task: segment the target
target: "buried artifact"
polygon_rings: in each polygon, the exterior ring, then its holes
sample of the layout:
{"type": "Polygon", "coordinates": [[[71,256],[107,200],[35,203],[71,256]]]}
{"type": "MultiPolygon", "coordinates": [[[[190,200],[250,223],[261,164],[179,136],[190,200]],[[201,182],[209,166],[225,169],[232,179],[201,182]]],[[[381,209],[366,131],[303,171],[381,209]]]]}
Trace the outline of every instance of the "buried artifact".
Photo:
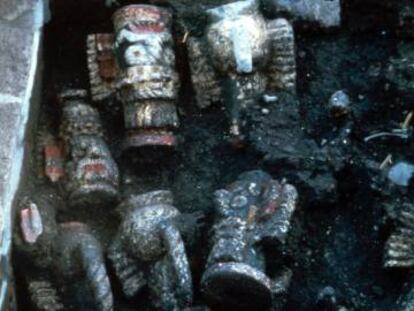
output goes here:
{"type": "Polygon", "coordinates": [[[17,233],[15,238],[17,261],[22,261],[23,273],[33,309],[41,311],[52,310],[79,310],[83,308],[104,311],[113,311],[113,296],[110,283],[105,266],[103,254],[100,243],[94,236],[87,225],[79,222],[56,223],[55,208],[46,197],[39,196],[36,202],[28,199],[23,199],[21,203],[20,220],[20,233],[17,233]]]}
{"type": "MultiPolygon", "coordinates": [[[[396,227],[386,242],[384,254],[384,268],[401,269],[413,269],[414,265],[414,206],[410,203],[406,202],[402,202],[401,206],[397,214],[397,223],[396,227]]],[[[395,310],[414,310],[414,278],[411,276],[403,293],[397,301],[395,310]]]]}
{"type": "Polygon", "coordinates": [[[191,274],[187,257],[181,235],[176,226],[175,221],[180,215],[179,211],[173,206],[173,199],[171,191],[154,191],[145,194],[132,196],[121,204],[120,209],[124,216],[123,221],[109,250],[109,257],[113,264],[117,275],[121,282],[124,293],[128,298],[132,298],[146,286],[150,289],[152,307],[158,310],[182,310],[191,306],[193,293],[191,274]]]}
{"type": "Polygon", "coordinates": [[[61,125],[60,134],[65,146],[65,150],[67,154],[66,175],[66,189],[68,193],[69,203],[73,205],[98,204],[109,204],[115,201],[118,195],[119,179],[119,173],[118,168],[103,137],[103,130],[98,111],[85,102],[86,91],[78,90],[71,90],[61,94],[60,99],[63,106],[63,119],[61,125]]]}
{"type": "Polygon", "coordinates": [[[179,86],[179,78],[175,68],[175,58],[171,28],[172,15],[167,9],[148,5],[132,5],[121,8],[113,14],[115,34],[93,34],[88,36],[88,66],[89,70],[92,96],[95,101],[107,99],[116,94],[116,98],[123,103],[125,128],[127,132],[124,143],[125,148],[148,146],[176,146],[176,138],[172,130],[178,127],[179,122],[176,105],[179,86]]]}
{"type": "Polygon", "coordinates": [[[213,229],[212,246],[207,262],[207,268],[202,278],[201,287],[205,297],[210,304],[216,307],[230,307],[249,310],[253,309],[267,310],[276,296],[285,292],[290,282],[291,272],[285,268],[280,275],[273,279],[266,275],[266,253],[262,247],[264,243],[283,243],[289,230],[291,217],[296,207],[297,197],[297,191],[293,186],[284,182],[280,183],[263,171],[250,171],[239,176],[238,180],[225,189],[217,191],[215,195],[216,219],[213,229]]]}
{"type": "Polygon", "coordinates": [[[223,100],[230,118],[232,135],[240,137],[241,117],[244,109],[253,104],[265,93],[280,90],[287,90],[295,92],[296,82],[296,69],[294,36],[292,27],[286,19],[280,18],[272,20],[266,20],[260,12],[258,3],[252,0],[239,1],[208,10],[209,23],[203,37],[190,37],[188,41],[188,49],[193,86],[195,90],[197,103],[200,108],[208,107],[214,102],[223,100]]]}

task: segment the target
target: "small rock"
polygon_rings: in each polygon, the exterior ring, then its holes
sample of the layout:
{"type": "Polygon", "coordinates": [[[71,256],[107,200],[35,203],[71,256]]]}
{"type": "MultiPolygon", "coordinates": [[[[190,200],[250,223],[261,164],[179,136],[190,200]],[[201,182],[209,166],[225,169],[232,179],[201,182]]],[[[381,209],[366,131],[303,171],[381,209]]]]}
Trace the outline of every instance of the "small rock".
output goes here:
{"type": "Polygon", "coordinates": [[[328,286],[324,288],[319,292],[319,295],[318,293],[319,298],[322,298],[327,296],[331,296],[335,295],[335,290],[332,286],[328,286]]]}
{"type": "Polygon", "coordinates": [[[278,99],[279,98],[275,95],[270,95],[264,94],[262,98],[265,103],[267,103],[276,102],[278,99]]]}
{"type": "Polygon", "coordinates": [[[264,108],[260,111],[262,111],[262,114],[267,115],[270,113],[270,110],[266,108],[264,108]]]}
{"type": "Polygon", "coordinates": [[[133,181],[131,177],[127,176],[125,177],[124,178],[124,183],[125,185],[129,185],[133,183],[133,181]]]}
{"type": "Polygon", "coordinates": [[[398,162],[398,163],[391,167],[391,168],[388,173],[388,179],[393,183],[399,186],[403,186],[405,187],[409,186],[410,181],[413,176],[414,172],[414,165],[410,164],[406,162],[398,162]]]}
{"type": "Polygon", "coordinates": [[[341,90],[339,90],[332,95],[329,101],[329,108],[331,112],[332,115],[336,117],[340,117],[349,113],[350,111],[350,107],[351,101],[348,95],[345,91],[341,90]]]}

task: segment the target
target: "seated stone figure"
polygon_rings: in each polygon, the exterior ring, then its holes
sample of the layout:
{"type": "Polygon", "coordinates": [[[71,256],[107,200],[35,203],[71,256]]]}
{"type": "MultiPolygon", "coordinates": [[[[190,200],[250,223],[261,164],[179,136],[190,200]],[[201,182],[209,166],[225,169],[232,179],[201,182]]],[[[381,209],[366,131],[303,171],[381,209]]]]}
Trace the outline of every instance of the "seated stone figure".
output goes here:
{"type": "Polygon", "coordinates": [[[138,294],[144,287],[148,287],[151,297],[152,310],[184,310],[192,305],[192,281],[190,269],[181,235],[176,226],[177,219],[180,215],[179,211],[173,206],[173,199],[171,191],[155,191],[149,193],[133,196],[122,203],[120,209],[124,215],[124,219],[114,240],[109,250],[109,257],[113,264],[117,275],[122,285],[125,296],[131,298],[138,294]]]}
{"type": "Polygon", "coordinates": [[[260,12],[258,3],[254,0],[238,1],[211,9],[207,11],[209,23],[202,37],[189,37],[188,42],[188,50],[192,80],[198,106],[202,108],[210,106],[211,102],[223,101],[231,121],[231,135],[240,136],[240,121],[243,110],[267,92],[279,90],[288,90],[294,92],[296,84],[296,69],[294,36],[292,27],[286,19],[280,18],[272,20],[265,19],[260,12]]]}
{"type": "Polygon", "coordinates": [[[18,221],[20,231],[16,235],[15,243],[16,257],[16,264],[19,268],[19,273],[23,274],[30,297],[32,310],[46,311],[51,310],[93,310],[108,311],[113,310],[113,297],[109,279],[107,273],[100,243],[93,235],[86,224],[75,222],[57,223],[55,217],[55,209],[47,198],[40,196],[35,200],[24,199],[20,204],[21,208],[18,221]]]}
{"type": "Polygon", "coordinates": [[[109,204],[117,199],[119,183],[119,172],[116,164],[104,139],[102,126],[98,111],[86,103],[86,91],[78,90],[71,90],[61,94],[60,97],[63,107],[63,113],[60,132],[66,154],[65,177],[65,182],[69,203],[71,205],[109,204]]]}
{"type": "Polygon", "coordinates": [[[114,34],[93,34],[88,36],[88,62],[90,77],[92,98],[97,101],[106,99],[115,94],[119,101],[123,103],[126,134],[124,148],[147,146],[172,146],[176,145],[176,139],[172,131],[179,125],[176,103],[179,87],[179,79],[175,69],[175,55],[173,49],[173,38],[171,32],[172,15],[167,9],[148,5],[128,5],[116,11],[113,17],[115,30],[114,34]]]}
{"type": "Polygon", "coordinates": [[[285,292],[290,282],[291,271],[283,268],[281,275],[273,279],[266,275],[266,252],[262,246],[269,241],[271,246],[275,243],[283,243],[289,230],[291,218],[297,204],[297,191],[292,185],[273,180],[271,176],[262,171],[251,171],[241,175],[237,180],[226,188],[215,193],[216,218],[211,241],[212,247],[207,263],[207,268],[201,280],[201,289],[207,301],[214,309],[227,310],[268,310],[276,296],[285,292]]]}

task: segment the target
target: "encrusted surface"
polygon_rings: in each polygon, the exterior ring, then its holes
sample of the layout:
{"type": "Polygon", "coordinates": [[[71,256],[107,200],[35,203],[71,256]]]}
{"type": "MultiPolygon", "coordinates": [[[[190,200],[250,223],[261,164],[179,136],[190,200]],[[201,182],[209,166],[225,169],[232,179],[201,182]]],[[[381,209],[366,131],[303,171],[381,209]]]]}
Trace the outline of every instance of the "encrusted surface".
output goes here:
{"type": "Polygon", "coordinates": [[[181,235],[174,223],[180,212],[172,205],[172,194],[168,191],[154,191],[140,195],[134,195],[121,204],[120,210],[123,215],[123,220],[116,236],[109,250],[109,256],[115,268],[116,273],[122,285],[125,295],[130,298],[136,295],[144,286],[148,285],[152,307],[158,310],[181,310],[192,305],[192,298],[193,294],[191,272],[181,235]]]}
{"type": "Polygon", "coordinates": [[[202,280],[202,287],[208,301],[213,305],[224,305],[228,307],[249,309],[255,307],[266,310],[272,303],[272,283],[266,274],[266,253],[260,246],[263,242],[283,243],[290,228],[291,217],[296,208],[298,194],[294,186],[274,180],[266,173],[262,171],[251,171],[240,175],[236,182],[232,183],[225,189],[217,191],[215,199],[216,211],[216,221],[213,229],[212,246],[202,280]],[[240,298],[244,303],[238,302],[240,298]]]}
{"type": "Polygon", "coordinates": [[[68,222],[57,224],[56,219],[56,205],[45,193],[37,195],[35,202],[27,198],[23,199],[20,205],[21,210],[20,217],[20,232],[16,233],[15,241],[18,258],[27,262],[26,266],[22,267],[33,305],[38,310],[70,310],[78,306],[70,293],[76,288],[90,290],[90,295],[82,301],[87,306],[100,311],[113,311],[113,296],[104,261],[103,252],[99,241],[95,238],[87,225],[79,222],[68,222]]]}
{"type": "Polygon", "coordinates": [[[243,111],[257,102],[259,98],[269,92],[280,90],[295,92],[296,86],[296,72],[295,43],[293,29],[289,21],[282,18],[270,20],[264,18],[260,11],[256,1],[238,1],[207,10],[208,23],[204,30],[204,35],[200,37],[192,37],[187,41],[192,81],[199,107],[206,107],[217,101],[223,102],[229,116],[231,124],[230,133],[237,137],[243,138],[240,128],[242,123],[242,117],[243,111]]]}
{"type": "Polygon", "coordinates": [[[81,98],[75,98],[71,95],[62,99],[63,113],[60,135],[65,144],[66,156],[66,178],[65,182],[69,200],[71,205],[82,205],[96,203],[100,203],[101,205],[110,204],[117,199],[119,183],[119,173],[118,168],[103,138],[103,129],[98,111],[86,103],[86,99],[81,94],[81,98]]]}
{"type": "Polygon", "coordinates": [[[180,84],[178,74],[175,67],[174,39],[172,35],[172,13],[165,8],[147,5],[129,5],[119,9],[113,14],[114,34],[93,34],[88,36],[87,43],[88,65],[92,96],[95,101],[105,100],[116,94],[116,99],[124,105],[124,111],[125,127],[131,137],[126,137],[124,142],[125,148],[153,145],[175,146],[161,139],[150,139],[137,134],[141,128],[149,128],[155,132],[162,130],[171,130],[179,126],[176,104],[180,84]]]}

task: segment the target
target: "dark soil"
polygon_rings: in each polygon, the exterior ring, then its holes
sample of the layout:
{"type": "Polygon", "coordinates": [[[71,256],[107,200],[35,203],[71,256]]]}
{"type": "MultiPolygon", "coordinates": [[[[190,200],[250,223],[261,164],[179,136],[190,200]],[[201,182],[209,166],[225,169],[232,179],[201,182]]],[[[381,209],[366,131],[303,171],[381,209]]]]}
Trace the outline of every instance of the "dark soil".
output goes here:
{"type": "MultiPolygon", "coordinates": [[[[385,70],[390,58],[395,55],[399,39],[395,36],[396,14],[395,5],[391,1],[343,0],[343,26],[339,29],[327,31],[305,23],[295,23],[297,50],[298,78],[298,98],[286,98],[287,105],[293,105],[290,112],[281,112],[275,107],[258,106],[247,112],[251,132],[248,146],[236,149],[229,143],[227,118],[219,106],[201,111],[196,108],[190,84],[185,50],[180,38],[187,27],[196,33],[203,23],[203,17],[192,10],[200,6],[200,2],[184,1],[177,9],[186,8],[185,12],[175,12],[185,20],[176,25],[178,65],[183,83],[179,106],[181,123],[178,133],[180,143],[176,151],[169,154],[151,152],[124,156],[119,152],[123,131],[122,109],[116,103],[98,106],[107,130],[107,137],[122,174],[122,196],[158,189],[171,189],[175,195],[177,208],[186,213],[201,212],[205,216],[196,236],[189,243],[189,252],[192,260],[195,289],[203,271],[208,248],[208,232],[212,222],[213,192],[231,182],[241,173],[253,169],[264,169],[277,178],[286,178],[299,189],[300,201],[285,250],[285,261],[293,270],[293,278],[284,310],[340,310],[341,306],[351,310],[390,310],[401,293],[406,277],[404,273],[383,270],[382,257],[384,243],[392,227],[385,208],[386,204],[392,208],[411,193],[410,189],[394,189],[384,177],[385,171],[379,169],[381,162],[391,153],[394,160],[412,160],[414,153],[413,143],[375,140],[365,144],[364,138],[376,130],[390,127],[393,122],[401,123],[412,108],[412,103],[399,97],[393,87],[386,87],[385,70]],[[328,108],[329,97],[337,90],[345,90],[352,99],[352,114],[340,121],[332,117],[328,108]],[[286,153],[283,146],[258,143],[258,138],[271,141],[275,136],[284,144],[289,144],[292,133],[301,139],[286,153]],[[272,120],[285,117],[290,121],[274,124],[272,120]],[[270,109],[269,115],[260,114],[263,107],[270,109]]],[[[46,131],[58,133],[60,108],[55,98],[59,92],[70,87],[89,88],[86,60],[86,34],[112,31],[111,15],[114,9],[106,8],[101,0],[69,1],[51,0],[52,21],[45,26],[43,95],[38,126],[39,137],[46,131]]],[[[67,210],[62,202],[58,220],[80,220],[88,223],[99,233],[104,244],[108,243],[118,223],[112,209],[67,210]]],[[[32,168],[24,189],[25,194],[42,191],[60,193],[39,176],[40,154],[37,146],[32,146],[32,168]]],[[[127,306],[122,300],[122,295],[117,287],[116,292],[120,310],[137,309],[138,303],[127,306]]],[[[17,283],[21,310],[27,310],[24,291],[17,283]]],[[[18,283],[21,278],[18,260],[15,265],[18,283]]],[[[196,303],[203,304],[200,296],[196,292],[196,303]]],[[[207,3],[223,3],[224,1],[203,1],[207,3]]]]}

